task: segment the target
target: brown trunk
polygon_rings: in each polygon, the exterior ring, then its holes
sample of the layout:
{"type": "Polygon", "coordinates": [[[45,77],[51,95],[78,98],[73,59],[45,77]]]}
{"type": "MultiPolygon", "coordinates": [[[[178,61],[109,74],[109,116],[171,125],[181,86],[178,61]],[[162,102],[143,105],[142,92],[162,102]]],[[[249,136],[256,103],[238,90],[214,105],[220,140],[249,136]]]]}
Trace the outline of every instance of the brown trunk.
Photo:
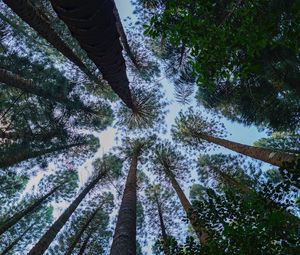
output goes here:
{"type": "Polygon", "coordinates": [[[122,55],[122,47],[119,40],[119,35],[116,26],[116,20],[113,11],[114,5],[112,1],[108,0],[91,0],[87,1],[75,0],[71,1],[67,0],[50,0],[54,10],[58,13],[59,18],[63,20],[70,30],[72,34],[78,41],[81,46],[87,53],[89,57],[99,69],[113,90],[123,101],[129,108],[133,109],[134,105],[132,99],[128,78],[126,72],[126,68],[125,61],[122,55]]]}
{"type": "Polygon", "coordinates": [[[85,187],[82,191],[71,204],[63,213],[53,224],[48,230],[41,238],[35,246],[31,249],[27,255],[39,255],[44,254],[44,253],[55,238],[58,233],[63,227],[68,220],[81,202],[85,197],[95,186],[98,183],[100,179],[104,177],[106,173],[102,172],[104,173],[101,173],[85,187]]]}
{"type": "Polygon", "coordinates": [[[85,73],[90,79],[97,83],[102,84],[89,70],[81,60],[72,50],[61,38],[57,32],[53,29],[51,24],[47,16],[40,14],[43,12],[37,9],[32,3],[31,0],[4,0],[4,4],[5,3],[22,19],[30,26],[41,36],[73,63],[79,67],[81,71],[85,73]]]}
{"type": "Polygon", "coordinates": [[[45,91],[42,87],[35,84],[30,80],[24,78],[5,69],[1,68],[0,69],[0,82],[1,82],[7,85],[21,90],[24,92],[36,95],[49,100],[57,102],[65,106],[69,109],[81,110],[89,114],[103,115],[103,114],[94,110],[89,107],[85,106],[82,102],[69,100],[65,95],[61,96],[58,94],[49,93],[49,91],[45,91]]]}
{"type": "Polygon", "coordinates": [[[79,146],[85,145],[85,143],[73,143],[75,144],[71,144],[63,146],[57,146],[53,148],[41,150],[39,151],[32,151],[28,148],[22,148],[21,146],[19,151],[13,153],[9,153],[9,155],[1,155],[0,162],[0,168],[6,168],[14,165],[23,161],[27,160],[41,156],[51,153],[60,152],[64,150],[79,146]]]}
{"type": "Polygon", "coordinates": [[[157,194],[155,194],[155,201],[157,205],[158,212],[160,224],[162,237],[163,241],[163,245],[164,253],[166,255],[171,255],[169,249],[169,243],[168,236],[166,232],[166,228],[164,223],[163,214],[162,210],[161,205],[157,196],[157,194]]]}
{"type": "Polygon", "coordinates": [[[83,243],[83,244],[80,249],[78,253],[78,255],[83,255],[90,239],[92,235],[93,232],[91,232],[93,231],[89,232],[83,243]]]}
{"type": "Polygon", "coordinates": [[[281,167],[285,166],[285,163],[290,163],[294,161],[294,159],[293,155],[287,153],[274,151],[268,149],[251,146],[242,144],[219,138],[205,134],[200,134],[199,137],[208,141],[224,147],[234,151],[253,158],[256,159],[266,162],[273,165],[281,167]]]}
{"type": "Polygon", "coordinates": [[[32,204],[23,210],[17,213],[11,217],[6,221],[0,225],[0,235],[1,235],[6,231],[13,226],[20,220],[27,215],[32,213],[46,201],[48,197],[49,197],[57,191],[63,184],[62,184],[58,186],[57,186],[50,191],[46,194],[37,200],[32,204]]]}
{"type": "Polygon", "coordinates": [[[32,224],[31,226],[30,226],[17,238],[2,251],[1,255],[5,255],[12,250],[15,245],[28,233],[33,226],[32,224]]]}
{"type": "Polygon", "coordinates": [[[100,207],[98,207],[92,214],[85,223],[78,233],[74,237],[72,242],[65,253],[65,255],[71,255],[74,249],[82,236],[84,232],[89,226],[100,209],[100,207]]]}
{"type": "Polygon", "coordinates": [[[136,205],[137,201],[136,186],[137,176],[136,178],[137,164],[140,151],[136,151],[132,157],[130,166],[126,182],[120,209],[118,214],[118,218],[111,248],[110,255],[136,255],[136,205]]]}
{"type": "Polygon", "coordinates": [[[187,198],[184,193],[176,179],[173,173],[167,170],[166,172],[171,181],[172,185],[176,192],[185,211],[186,212],[190,222],[201,244],[205,245],[207,242],[208,235],[204,228],[201,227],[197,221],[198,220],[196,215],[192,212],[192,206],[187,198]]]}

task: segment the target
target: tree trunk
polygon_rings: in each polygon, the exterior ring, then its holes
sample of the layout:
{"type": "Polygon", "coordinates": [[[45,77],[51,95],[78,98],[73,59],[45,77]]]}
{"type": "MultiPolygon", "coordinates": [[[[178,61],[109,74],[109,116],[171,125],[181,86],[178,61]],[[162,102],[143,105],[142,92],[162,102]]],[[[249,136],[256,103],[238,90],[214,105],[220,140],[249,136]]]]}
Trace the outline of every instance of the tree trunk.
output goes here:
{"type": "Polygon", "coordinates": [[[134,109],[128,78],[127,78],[125,61],[122,55],[122,47],[119,40],[119,35],[116,26],[116,20],[113,11],[114,5],[112,1],[102,0],[92,0],[86,1],[76,0],[72,1],[64,0],[51,0],[52,5],[59,17],[63,20],[70,30],[72,34],[78,41],[82,48],[86,51],[88,56],[97,66],[113,90],[123,101],[129,108],[134,109]]]}
{"type": "Polygon", "coordinates": [[[182,190],[173,173],[167,170],[165,170],[168,177],[170,178],[172,185],[176,192],[185,211],[194,230],[201,244],[205,245],[207,242],[208,235],[204,228],[201,227],[197,221],[197,215],[195,215],[192,211],[192,206],[182,190]]]}
{"type": "Polygon", "coordinates": [[[80,249],[78,253],[78,255],[83,255],[90,239],[92,235],[93,232],[91,232],[93,231],[89,232],[83,243],[83,244],[80,249]]]}
{"type": "Polygon", "coordinates": [[[6,247],[4,251],[2,251],[1,255],[5,255],[12,250],[14,246],[28,233],[33,226],[32,224],[31,226],[30,226],[17,238],[10,244],[8,244],[10,245],[6,247]]]}
{"type": "Polygon", "coordinates": [[[30,151],[30,148],[26,148],[26,147],[15,152],[11,153],[8,155],[1,155],[0,162],[0,168],[6,168],[14,165],[23,161],[42,156],[46,154],[58,152],[75,147],[85,145],[85,143],[73,143],[75,144],[70,144],[63,146],[57,146],[53,148],[41,150],[39,151],[30,151]]]}
{"type": "Polygon", "coordinates": [[[81,60],[73,51],[62,39],[59,35],[53,28],[47,16],[42,14],[42,11],[37,9],[32,3],[31,0],[4,0],[3,2],[7,4],[14,12],[30,26],[41,36],[73,63],[79,67],[81,71],[85,73],[91,80],[102,85],[98,78],[93,75],[86,66],[81,60]]]}
{"type": "Polygon", "coordinates": [[[138,70],[140,69],[140,65],[138,64],[137,60],[134,55],[128,42],[126,34],[124,30],[120,16],[118,11],[114,0],[110,0],[112,1],[114,5],[113,12],[116,20],[116,24],[118,32],[120,36],[121,41],[124,49],[134,65],[138,70]]]}
{"type": "Polygon", "coordinates": [[[46,201],[48,197],[49,197],[57,191],[63,184],[62,184],[60,185],[59,185],[54,188],[46,194],[37,200],[32,204],[26,208],[27,209],[22,210],[11,217],[6,221],[2,224],[0,226],[0,235],[1,235],[6,231],[13,226],[20,220],[27,215],[32,213],[46,201]]]}
{"type": "Polygon", "coordinates": [[[88,219],[80,230],[75,236],[71,244],[68,248],[66,252],[65,251],[65,255],[71,255],[74,249],[82,236],[84,232],[89,226],[96,215],[100,209],[100,207],[98,207],[92,214],[88,219]]]}
{"type": "Polygon", "coordinates": [[[57,102],[63,105],[67,108],[69,109],[80,110],[85,112],[89,114],[102,115],[104,114],[102,113],[94,110],[89,107],[85,106],[83,103],[78,100],[77,101],[73,101],[69,99],[64,95],[54,94],[53,92],[49,94],[49,91],[45,91],[42,87],[35,84],[30,80],[24,78],[5,69],[1,68],[0,69],[0,82],[1,82],[7,85],[21,90],[24,92],[36,95],[49,100],[57,102]]]}
{"type": "Polygon", "coordinates": [[[118,218],[111,248],[110,255],[136,255],[136,206],[137,200],[136,187],[136,183],[137,179],[136,175],[139,153],[138,151],[132,156],[131,163],[128,174],[123,195],[121,206],[118,214],[118,218]]]}
{"type": "Polygon", "coordinates": [[[88,184],[76,198],[70,205],[63,213],[52,225],[48,230],[41,238],[35,246],[31,249],[27,255],[40,255],[44,253],[47,249],[58,233],[65,224],[81,202],[88,193],[92,190],[102,177],[104,177],[106,173],[102,173],[98,174],[98,176],[88,184]]]}
{"type": "Polygon", "coordinates": [[[166,228],[164,222],[162,209],[160,203],[156,194],[155,195],[155,199],[157,206],[159,218],[161,230],[162,237],[163,241],[163,245],[164,253],[166,255],[171,255],[169,249],[169,240],[168,236],[166,232],[166,228]]]}
{"type": "Polygon", "coordinates": [[[199,135],[199,137],[206,140],[206,141],[211,142],[229,149],[242,154],[265,162],[273,165],[281,167],[285,166],[286,163],[290,163],[294,161],[294,156],[290,154],[282,152],[273,151],[268,149],[251,146],[238,143],[208,135],[209,134],[203,134],[199,135]]]}

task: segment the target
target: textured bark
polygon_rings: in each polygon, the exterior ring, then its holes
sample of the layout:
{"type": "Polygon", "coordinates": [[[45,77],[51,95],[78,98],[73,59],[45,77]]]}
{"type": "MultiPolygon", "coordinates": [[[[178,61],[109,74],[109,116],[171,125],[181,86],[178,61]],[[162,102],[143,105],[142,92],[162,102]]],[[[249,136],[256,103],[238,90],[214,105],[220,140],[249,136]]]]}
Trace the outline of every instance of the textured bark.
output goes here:
{"type": "Polygon", "coordinates": [[[58,233],[63,227],[68,220],[81,202],[84,198],[95,186],[99,181],[101,178],[105,176],[104,172],[98,175],[95,179],[88,184],[76,198],[70,205],[63,213],[52,225],[48,230],[41,238],[35,246],[31,249],[27,255],[40,255],[44,253],[55,238],[58,233]]]}
{"type": "Polygon", "coordinates": [[[156,194],[155,195],[155,201],[157,205],[158,212],[160,224],[161,232],[163,240],[163,244],[164,254],[167,255],[171,255],[169,249],[169,245],[168,236],[166,232],[166,228],[164,222],[163,216],[163,212],[161,206],[161,205],[158,198],[156,194]]]}
{"type": "Polygon", "coordinates": [[[1,235],[10,228],[16,224],[20,220],[24,217],[32,213],[37,209],[53,194],[63,185],[59,185],[54,188],[46,194],[37,200],[32,204],[23,210],[22,210],[11,217],[6,221],[2,224],[0,226],[0,235],[1,235]]]}
{"type": "Polygon", "coordinates": [[[132,99],[127,76],[126,71],[125,61],[122,55],[122,47],[119,40],[119,34],[117,30],[115,17],[113,11],[114,5],[112,1],[108,0],[88,0],[84,1],[80,0],[51,0],[52,6],[60,18],[65,22],[72,34],[78,41],[81,46],[87,53],[89,57],[97,66],[111,87],[129,108],[134,109],[134,105],[132,99]]]}
{"type": "Polygon", "coordinates": [[[111,0],[114,4],[113,12],[115,17],[116,21],[117,30],[120,36],[121,41],[124,49],[134,65],[137,69],[140,69],[140,65],[139,65],[137,60],[134,55],[128,42],[126,34],[124,30],[120,16],[118,11],[114,0],[111,0]]]}
{"type": "Polygon", "coordinates": [[[78,255],[83,255],[85,251],[89,241],[91,237],[93,232],[91,232],[93,231],[89,232],[83,243],[83,244],[80,249],[78,253],[78,255]]]}
{"type": "Polygon", "coordinates": [[[116,227],[110,252],[110,255],[136,255],[136,205],[137,201],[136,186],[137,177],[136,176],[137,167],[139,152],[137,151],[133,156],[131,160],[131,164],[129,170],[126,182],[121,205],[118,215],[118,218],[116,227]]]}
{"type": "Polygon", "coordinates": [[[234,151],[242,154],[265,162],[280,167],[285,166],[285,163],[290,163],[294,161],[294,159],[293,155],[287,153],[269,150],[269,149],[262,148],[246,145],[219,138],[205,134],[200,134],[199,137],[208,141],[219,145],[234,151]]]}
{"type": "Polygon", "coordinates": [[[58,152],[69,149],[73,147],[76,147],[81,146],[86,144],[84,143],[73,143],[75,144],[71,144],[62,146],[57,146],[49,149],[45,149],[37,151],[33,151],[28,147],[20,148],[20,150],[16,152],[10,153],[7,155],[3,154],[0,158],[0,168],[6,168],[14,165],[23,161],[27,160],[48,154],[58,152]]]}
{"type": "Polygon", "coordinates": [[[78,101],[73,101],[67,98],[66,96],[52,93],[50,93],[42,88],[42,86],[39,86],[35,84],[30,80],[24,78],[5,69],[1,68],[0,69],[0,82],[1,82],[7,85],[21,90],[24,92],[36,95],[46,99],[54,101],[64,105],[68,108],[71,109],[80,110],[85,112],[89,114],[92,114],[101,115],[101,113],[94,110],[89,107],[85,106],[82,102],[78,101]]]}
{"type": "Polygon", "coordinates": [[[33,226],[32,224],[31,226],[30,226],[17,238],[2,251],[1,255],[5,255],[9,253],[7,252],[10,252],[19,241],[30,231],[33,226]]]}
{"type": "Polygon", "coordinates": [[[195,215],[192,211],[192,206],[181,188],[174,175],[174,174],[167,170],[166,172],[171,181],[173,187],[177,194],[184,209],[187,214],[189,220],[201,244],[205,245],[207,242],[208,235],[204,228],[201,227],[197,221],[197,215],[195,215]]]}
{"type": "Polygon", "coordinates": [[[101,83],[88,69],[82,61],[62,39],[57,32],[53,29],[49,20],[46,16],[41,14],[41,10],[37,9],[32,3],[31,0],[4,0],[3,2],[7,4],[14,12],[30,26],[41,36],[47,41],[55,48],[59,51],[67,58],[76,65],[92,80],[98,83],[101,83]]]}
{"type": "Polygon", "coordinates": [[[71,255],[74,249],[80,240],[83,234],[90,225],[96,215],[100,209],[100,207],[96,209],[88,219],[80,230],[75,236],[72,242],[65,253],[65,255],[71,255]]]}

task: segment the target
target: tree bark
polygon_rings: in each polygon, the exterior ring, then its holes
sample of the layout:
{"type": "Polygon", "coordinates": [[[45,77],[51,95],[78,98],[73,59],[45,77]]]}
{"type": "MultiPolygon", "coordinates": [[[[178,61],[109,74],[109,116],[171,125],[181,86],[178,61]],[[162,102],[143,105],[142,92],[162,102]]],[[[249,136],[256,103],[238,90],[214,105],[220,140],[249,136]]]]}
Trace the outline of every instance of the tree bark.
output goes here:
{"type": "Polygon", "coordinates": [[[31,226],[30,226],[17,238],[10,244],[8,244],[10,245],[6,247],[5,250],[2,251],[1,255],[5,255],[12,250],[14,246],[28,233],[33,226],[32,224],[31,226]]]}
{"type": "Polygon", "coordinates": [[[88,56],[94,62],[101,72],[105,80],[107,80],[112,89],[123,101],[130,109],[135,109],[129,86],[129,82],[127,77],[125,61],[122,55],[122,47],[119,40],[119,36],[116,25],[116,20],[113,11],[114,5],[112,1],[100,0],[91,0],[87,1],[75,0],[51,0],[52,5],[59,17],[63,20],[70,30],[72,34],[78,41],[82,48],[86,51],[88,56]]]}
{"type": "Polygon", "coordinates": [[[286,163],[290,163],[294,161],[294,156],[290,154],[282,152],[275,151],[268,149],[251,146],[242,144],[224,139],[219,138],[206,134],[200,134],[199,137],[209,142],[211,142],[229,149],[242,154],[265,162],[276,166],[283,167],[284,167],[286,163]]]}
{"type": "Polygon", "coordinates": [[[136,205],[137,201],[136,186],[137,179],[136,175],[138,159],[140,151],[136,151],[133,156],[131,160],[131,164],[129,170],[126,182],[122,200],[120,209],[118,214],[118,218],[111,248],[110,255],[136,255],[136,205]]]}
{"type": "Polygon", "coordinates": [[[104,114],[102,113],[94,110],[89,107],[84,105],[82,102],[78,101],[73,101],[67,98],[65,97],[67,96],[51,93],[48,92],[50,91],[45,91],[42,87],[35,84],[30,80],[24,78],[5,69],[1,68],[0,69],[0,82],[1,82],[7,85],[21,90],[24,92],[36,95],[49,100],[57,102],[63,105],[67,108],[69,109],[80,110],[85,112],[89,114],[102,115],[104,114]]]}
{"type": "Polygon", "coordinates": [[[2,224],[0,226],[0,235],[1,235],[6,231],[13,226],[20,220],[27,215],[32,213],[46,201],[48,197],[49,197],[57,191],[62,185],[63,184],[59,185],[54,188],[46,194],[37,200],[32,204],[26,208],[27,209],[22,210],[11,217],[6,221],[2,224]]]}
{"type": "Polygon", "coordinates": [[[161,205],[158,198],[156,194],[155,195],[155,199],[157,206],[159,218],[161,231],[162,236],[163,240],[163,244],[164,254],[167,255],[171,255],[169,249],[169,240],[168,236],[166,232],[166,228],[164,222],[163,216],[163,212],[161,206],[161,205]]]}
{"type": "Polygon", "coordinates": [[[54,30],[47,16],[42,14],[41,10],[39,10],[32,4],[31,0],[4,0],[3,2],[7,4],[14,12],[30,26],[41,36],[73,63],[80,68],[80,70],[84,73],[93,81],[97,83],[102,85],[98,78],[93,75],[86,66],[81,60],[73,51],[62,39],[58,33],[54,30]]]}
{"type": "Polygon", "coordinates": [[[92,235],[93,232],[91,232],[93,231],[89,232],[85,240],[84,240],[83,244],[80,249],[78,253],[78,255],[83,255],[90,239],[92,235]]]}
{"type": "Polygon", "coordinates": [[[99,181],[100,179],[104,177],[106,173],[104,172],[99,174],[98,175],[98,176],[88,184],[76,198],[70,205],[63,213],[53,224],[48,230],[41,238],[35,246],[31,249],[27,255],[40,255],[44,253],[47,249],[58,233],[61,230],[72,214],[76,209],[81,202],[85,197],[95,186],[99,181]]]}
{"type": "Polygon", "coordinates": [[[46,154],[58,152],[75,147],[85,145],[85,143],[73,143],[75,144],[70,144],[63,146],[57,146],[53,148],[40,150],[38,151],[31,151],[30,148],[20,148],[20,150],[16,152],[11,153],[8,155],[2,155],[0,159],[0,168],[6,168],[14,165],[23,161],[42,156],[46,154]]]}
{"type": "Polygon", "coordinates": [[[65,255],[71,255],[74,249],[82,236],[84,232],[89,226],[100,209],[100,207],[98,207],[92,214],[88,219],[80,230],[75,236],[74,239],[70,245],[65,253],[65,255]]]}
{"type": "Polygon", "coordinates": [[[176,179],[173,173],[168,170],[165,169],[167,176],[169,177],[173,187],[177,194],[184,209],[193,228],[199,240],[202,245],[206,245],[208,236],[208,234],[205,230],[205,229],[201,227],[197,221],[198,220],[196,215],[192,212],[192,206],[187,198],[184,193],[176,179]]]}

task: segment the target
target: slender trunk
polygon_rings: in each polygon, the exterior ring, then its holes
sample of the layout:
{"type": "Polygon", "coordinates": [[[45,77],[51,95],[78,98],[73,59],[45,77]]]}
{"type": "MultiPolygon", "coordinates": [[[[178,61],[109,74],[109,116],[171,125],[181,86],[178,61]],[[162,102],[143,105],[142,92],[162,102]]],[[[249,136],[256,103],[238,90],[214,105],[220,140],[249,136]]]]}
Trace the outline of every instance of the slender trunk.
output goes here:
{"type": "Polygon", "coordinates": [[[91,232],[93,231],[89,232],[82,245],[78,253],[78,255],[83,255],[90,239],[92,235],[93,232],[91,232]]]}
{"type": "Polygon", "coordinates": [[[76,1],[66,1],[50,0],[54,10],[58,13],[59,18],[63,20],[70,30],[72,34],[78,41],[80,45],[87,53],[89,57],[99,69],[103,75],[103,77],[108,83],[112,89],[123,101],[129,108],[134,109],[134,104],[132,98],[127,75],[125,61],[122,54],[122,49],[116,25],[116,20],[113,13],[114,5],[112,1],[102,0],[76,1]]]}
{"type": "Polygon", "coordinates": [[[129,170],[126,182],[121,205],[118,215],[118,218],[113,239],[113,241],[110,252],[110,255],[136,255],[136,205],[137,201],[136,186],[137,177],[136,176],[137,167],[139,152],[136,152],[133,156],[131,160],[131,164],[129,170]]]}
{"type": "Polygon", "coordinates": [[[23,210],[22,210],[11,217],[6,221],[2,224],[0,226],[0,235],[1,235],[6,231],[13,226],[20,220],[24,217],[32,213],[37,209],[53,194],[62,186],[62,185],[63,184],[59,185],[54,188],[46,194],[37,200],[32,204],[23,210]]]}
{"type": "Polygon", "coordinates": [[[48,230],[41,238],[37,243],[29,252],[27,255],[39,255],[44,254],[44,253],[55,238],[58,233],[63,227],[68,220],[81,202],[85,197],[95,186],[99,181],[100,179],[104,177],[106,173],[102,172],[104,173],[101,173],[85,187],[82,191],[70,205],[63,213],[52,225],[48,230]]]}
{"type": "Polygon", "coordinates": [[[4,251],[2,251],[1,255],[5,255],[12,250],[15,245],[30,231],[33,226],[32,224],[31,226],[30,226],[17,238],[10,244],[8,244],[10,245],[6,247],[4,251]]]}
{"type": "Polygon", "coordinates": [[[63,146],[57,146],[53,148],[40,150],[38,151],[31,151],[30,148],[20,148],[20,150],[16,152],[10,153],[8,154],[10,155],[2,155],[0,159],[0,168],[6,168],[14,165],[23,161],[27,160],[48,154],[58,152],[75,147],[85,145],[85,143],[73,143],[75,144],[70,144],[63,146]]]}
{"type": "Polygon", "coordinates": [[[155,201],[157,205],[158,212],[160,224],[161,232],[163,240],[163,244],[164,254],[166,255],[170,255],[169,249],[169,245],[168,236],[166,232],[166,228],[164,223],[163,214],[162,210],[161,205],[156,194],[155,195],[155,201]]]}
{"type": "Polygon", "coordinates": [[[47,16],[42,14],[42,10],[40,10],[34,6],[30,0],[4,0],[3,2],[7,4],[14,12],[30,26],[42,37],[47,41],[67,58],[72,62],[79,67],[81,71],[85,73],[90,79],[102,85],[98,78],[95,77],[81,60],[73,51],[62,39],[60,36],[53,28],[50,21],[47,16]]]}
{"type": "Polygon", "coordinates": [[[197,221],[197,215],[195,215],[192,211],[192,206],[187,198],[184,193],[176,179],[173,173],[167,170],[166,172],[168,177],[170,178],[172,185],[176,192],[185,211],[193,228],[194,229],[199,240],[201,244],[205,245],[207,242],[208,235],[204,228],[201,227],[197,221]]]}
{"type": "Polygon", "coordinates": [[[209,134],[200,134],[199,137],[208,141],[219,145],[234,151],[253,158],[266,162],[273,165],[281,167],[285,166],[286,163],[292,163],[294,160],[294,156],[290,154],[282,152],[279,152],[268,149],[257,147],[242,144],[223,139],[208,135],[209,134]]]}
{"type": "Polygon", "coordinates": [[[71,109],[80,110],[85,112],[89,114],[103,115],[103,114],[88,107],[78,100],[77,101],[73,101],[67,98],[66,96],[52,93],[49,93],[49,91],[45,91],[42,87],[35,84],[31,80],[27,79],[24,78],[5,69],[1,68],[0,69],[0,82],[1,82],[7,85],[21,90],[24,92],[36,95],[49,100],[57,102],[65,106],[66,108],[71,109]]]}
{"type": "Polygon", "coordinates": [[[128,56],[131,60],[135,67],[139,70],[140,68],[140,66],[132,51],[130,46],[129,45],[126,34],[124,30],[120,16],[118,11],[114,0],[110,0],[113,2],[114,6],[113,11],[116,21],[116,25],[118,32],[120,36],[121,42],[128,56]]]}
{"type": "Polygon", "coordinates": [[[65,255],[71,255],[78,242],[79,242],[84,232],[89,226],[100,209],[100,207],[98,207],[92,214],[85,223],[78,233],[74,237],[72,242],[65,253],[65,255]]]}

